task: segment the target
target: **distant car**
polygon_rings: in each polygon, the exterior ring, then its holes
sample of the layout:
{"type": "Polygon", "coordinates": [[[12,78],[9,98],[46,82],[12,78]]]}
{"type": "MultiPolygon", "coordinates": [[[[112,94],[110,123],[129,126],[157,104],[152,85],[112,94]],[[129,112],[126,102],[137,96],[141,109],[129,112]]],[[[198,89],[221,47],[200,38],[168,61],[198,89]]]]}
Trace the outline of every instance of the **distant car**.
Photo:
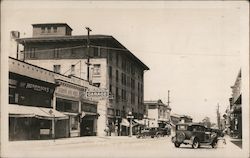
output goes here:
{"type": "Polygon", "coordinates": [[[192,145],[192,148],[198,148],[202,145],[211,145],[213,149],[214,148],[217,146],[218,138],[218,133],[217,133],[211,129],[205,127],[205,126],[198,123],[182,123],[176,125],[176,133],[174,137],[172,137],[172,142],[174,143],[175,147],[180,147],[181,144],[189,145],[188,144],[192,145]]]}
{"type": "Polygon", "coordinates": [[[142,129],[140,133],[138,133],[137,138],[141,138],[150,137],[152,138],[157,137],[159,136],[159,132],[157,127],[152,127],[154,128],[146,128],[142,129]]]}
{"type": "Polygon", "coordinates": [[[171,128],[158,128],[158,136],[163,136],[161,137],[168,136],[171,134],[171,128]]]}

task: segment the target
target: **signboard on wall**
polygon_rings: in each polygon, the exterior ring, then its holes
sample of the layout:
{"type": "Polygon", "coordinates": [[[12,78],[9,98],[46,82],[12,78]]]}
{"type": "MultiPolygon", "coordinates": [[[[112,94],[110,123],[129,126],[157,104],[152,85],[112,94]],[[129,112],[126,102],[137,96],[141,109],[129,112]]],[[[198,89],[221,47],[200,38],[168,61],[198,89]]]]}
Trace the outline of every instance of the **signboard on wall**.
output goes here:
{"type": "Polygon", "coordinates": [[[86,92],[86,98],[91,99],[107,99],[109,96],[109,90],[105,89],[88,89],[86,92]]]}

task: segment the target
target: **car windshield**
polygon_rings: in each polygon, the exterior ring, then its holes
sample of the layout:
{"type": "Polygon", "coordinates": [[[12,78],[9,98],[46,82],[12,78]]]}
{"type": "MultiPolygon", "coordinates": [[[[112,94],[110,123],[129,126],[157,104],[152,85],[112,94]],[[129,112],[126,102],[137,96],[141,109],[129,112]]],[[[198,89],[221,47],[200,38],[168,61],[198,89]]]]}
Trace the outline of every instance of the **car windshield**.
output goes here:
{"type": "Polygon", "coordinates": [[[185,125],[178,125],[177,128],[177,130],[187,130],[187,127],[189,126],[185,125]]]}

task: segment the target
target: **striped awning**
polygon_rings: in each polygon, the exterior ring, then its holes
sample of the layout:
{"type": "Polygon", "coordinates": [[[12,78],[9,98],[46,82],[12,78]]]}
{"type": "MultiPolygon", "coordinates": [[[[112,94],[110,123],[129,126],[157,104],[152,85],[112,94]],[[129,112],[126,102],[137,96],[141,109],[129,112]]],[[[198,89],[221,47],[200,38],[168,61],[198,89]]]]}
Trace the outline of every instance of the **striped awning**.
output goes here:
{"type": "Polygon", "coordinates": [[[54,109],[50,108],[35,107],[31,106],[27,106],[19,105],[9,104],[8,109],[9,113],[9,117],[34,117],[40,119],[44,119],[51,120],[55,119],[59,120],[64,119],[68,119],[68,116],[67,116],[60,112],[54,109]]]}

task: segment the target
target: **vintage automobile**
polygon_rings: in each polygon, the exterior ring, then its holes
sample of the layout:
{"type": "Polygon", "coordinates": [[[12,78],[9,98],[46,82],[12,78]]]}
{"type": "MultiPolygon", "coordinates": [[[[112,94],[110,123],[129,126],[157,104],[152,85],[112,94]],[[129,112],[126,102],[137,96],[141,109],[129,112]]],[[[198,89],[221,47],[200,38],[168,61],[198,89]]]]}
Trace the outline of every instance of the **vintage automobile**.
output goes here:
{"type": "Polygon", "coordinates": [[[141,138],[152,137],[150,138],[158,137],[159,136],[158,132],[158,128],[157,127],[154,127],[150,128],[146,128],[142,129],[140,133],[137,134],[137,138],[141,138]]]}
{"type": "Polygon", "coordinates": [[[174,137],[172,137],[172,142],[174,143],[175,147],[180,147],[181,144],[189,145],[188,144],[192,145],[192,148],[198,148],[202,145],[211,145],[213,149],[214,148],[217,146],[218,138],[218,134],[212,130],[208,128],[205,127],[205,126],[198,123],[181,123],[176,125],[176,133],[174,137]]]}
{"type": "Polygon", "coordinates": [[[158,136],[164,137],[165,136],[169,136],[171,133],[171,128],[167,128],[169,127],[165,128],[158,128],[158,134],[157,132],[158,136]]]}

